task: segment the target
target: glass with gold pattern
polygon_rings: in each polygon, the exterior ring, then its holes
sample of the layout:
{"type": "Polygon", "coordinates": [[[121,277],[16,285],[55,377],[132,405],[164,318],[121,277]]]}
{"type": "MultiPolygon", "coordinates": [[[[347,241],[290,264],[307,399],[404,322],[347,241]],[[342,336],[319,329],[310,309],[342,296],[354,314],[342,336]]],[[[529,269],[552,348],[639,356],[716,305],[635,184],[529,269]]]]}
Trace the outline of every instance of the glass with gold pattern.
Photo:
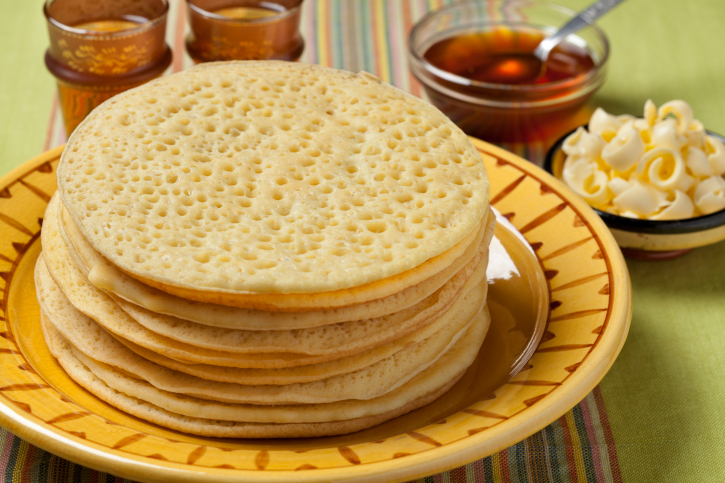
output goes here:
{"type": "Polygon", "coordinates": [[[215,61],[242,60],[264,60],[269,59],[295,61],[299,59],[304,49],[304,41],[299,30],[302,0],[274,0],[270,1],[250,0],[187,0],[190,27],[191,31],[186,41],[187,52],[196,63],[215,61]]]}
{"type": "Polygon", "coordinates": [[[48,69],[57,79],[60,105],[62,109],[66,133],[70,134],[75,128],[96,106],[116,94],[144,83],[161,75],[171,63],[172,57],[171,51],[165,42],[165,33],[168,5],[167,0],[48,0],[44,7],[51,44],[45,55],[45,62],[48,69]]]}

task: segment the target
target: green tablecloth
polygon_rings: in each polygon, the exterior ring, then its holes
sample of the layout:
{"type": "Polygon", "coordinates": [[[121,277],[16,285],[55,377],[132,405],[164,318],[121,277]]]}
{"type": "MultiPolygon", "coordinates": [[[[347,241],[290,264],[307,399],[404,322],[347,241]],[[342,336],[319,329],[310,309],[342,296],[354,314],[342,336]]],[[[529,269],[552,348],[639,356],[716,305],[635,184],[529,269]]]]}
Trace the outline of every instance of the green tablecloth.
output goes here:
{"type": "MultiPolygon", "coordinates": [[[[628,262],[634,291],[634,313],[630,335],[620,357],[597,389],[579,405],[547,429],[508,450],[465,467],[428,479],[432,481],[722,481],[725,477],[725,381],[719,373],[725,362],[725,245],[721,242],[668,262],[628,262]]],[[[659,104],[676,97],[688,101],[708,129],[725,134],[725,2],[721,0],[629,0],[599,22],[610,38],[612,51],[607,82],[594,101],[613,113],[640,113],[647,97],[659,104]]],[[[0,174],[47,149],[63,142],[53,79],[45,70],[42,58],[48,42],[40,0],[0,0],[0,104],[3,116],[0,126],[0,174]]],[[[302,25],[308,47],[302,60],[356,70],[364,69],[415,93],[420,89],[410,78],[405,63],[405,45],[410,23],[443,2],[439,0],[306,0],[302,25]]],[[[113,477],[67,463],[2,431],[0,438],[0,476],[6,481],[114,481],[113,477]]],[[[190,61],[183,54],[183,19],[178,0],[172,0],[167,39],[175,52],[175,69],[187,67],[190,61]]],[[[590,0],[560,0],[565,5],[582,9],[590,0]]],[[[531,157],[541,157],[541,150],[532,149],[531,157]]]]}

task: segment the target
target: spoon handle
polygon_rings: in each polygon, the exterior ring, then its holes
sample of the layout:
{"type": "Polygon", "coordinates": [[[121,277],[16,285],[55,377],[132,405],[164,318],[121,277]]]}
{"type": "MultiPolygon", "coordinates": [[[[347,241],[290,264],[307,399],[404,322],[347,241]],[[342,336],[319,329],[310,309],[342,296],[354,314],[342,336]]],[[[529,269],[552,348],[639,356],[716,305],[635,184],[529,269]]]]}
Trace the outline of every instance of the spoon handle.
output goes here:
{"type": "Polygon", "coordinates": [[[542,41],[537,47],[533,53],[541,60],[546,60],[550,51],[559,43],[564,40],[567,36],[591,24],[600,17],[620,3],[625,0],[599,0],[582,11],[568,22],[556,32],[542,41]]]}

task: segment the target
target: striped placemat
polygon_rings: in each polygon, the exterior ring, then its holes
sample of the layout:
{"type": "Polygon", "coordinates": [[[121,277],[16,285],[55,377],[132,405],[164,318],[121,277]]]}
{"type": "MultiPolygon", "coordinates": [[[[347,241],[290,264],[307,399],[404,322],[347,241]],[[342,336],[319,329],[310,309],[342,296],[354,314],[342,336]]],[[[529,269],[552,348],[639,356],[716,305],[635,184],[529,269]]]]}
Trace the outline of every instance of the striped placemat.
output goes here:
{"type": "MultiPolygon", "coordinates": [[[[421,87],[409,72],[407,65],[407,36],[414,23],[426,13],[447,4],[450,0],[305,0],[301,29],[307,45],[301,61],[355,71],[365,70],[415,95],[422,95],[421,87]]],[[[509,482],[622,482],[614,441],[601,392],[598,387],[575,408],[540,432],[501,452],[451,471],[423,478],[419,482],[452,482],[456,483],[509,482]]],[[[0,433],[0,478],[7,483],[123,482],[127,480],[76,465],[37,448],[1,428],[0,433]]],[[[186,12],[183,0],[170,0],[170,12],[166,38],[175,55],[169,72],[176,72],[193,65],[184,50],[184,39],[187,31],[186,12]]],[[[66,142],[58,101],[55,97],[48,109],[48,121],[44,146],[46,150],[66,142]]],[[[507,145],[503,147],[540,165],[545,153],[542,145],[507,145]]]]}

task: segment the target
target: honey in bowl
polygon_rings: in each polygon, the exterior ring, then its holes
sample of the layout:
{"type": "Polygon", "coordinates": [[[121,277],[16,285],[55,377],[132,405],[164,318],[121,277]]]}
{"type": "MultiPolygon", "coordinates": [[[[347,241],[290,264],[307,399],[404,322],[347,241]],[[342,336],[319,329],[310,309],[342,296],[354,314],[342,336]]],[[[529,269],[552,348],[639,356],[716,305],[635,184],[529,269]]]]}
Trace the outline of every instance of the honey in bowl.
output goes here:
{"type": "Polygon", "coordinates": [[[586,47],[564,41],[556,47],[543,65],[532,53],[545,34],[542,30],[522,25],[512,26],[507,24],[475,32],[465,32],[439,40],[426,49],[421,57],[443,74],[435,81],[443,90],[426,84],[426,91],[430,100],[468,134],[492,142],[541,142],[547,145],[571,128],[586,121],[590,112],[584,109],[587,100],[594,91],[588,80],[596,67],[595,59],[586,47]]]}
{"type": "Polygon", "coordinates": [[[483,32],[467,33],[444,39],[432,45],[424,54],[424,58],[433,65],[447,72],[475,81],[494,84],[514,84],[521,85],[544,84],[567,80],[589,72],[595,67],[594,61],[586,49],[568,42],[562,42],[553,49],[545,63],[541,62],[532,52],[545,37],[541,32],[533,30],[526,31],[522,30],[497,29],[483,32]]]}
{"type": "Polygon", "coordinates": [[[562,6],[525,0],[481,0],[451,4],[427,15],[416,24],[411,32],[409,44],[409,65],[414,76],[422,85],[429,100],[469,135],[494,143],[535,143],[537,150],[544,150],[563,134],[586,122],[591,113],[586,102],[603,83],[609,50],[607,39],[597,25],[590,25],[571,35],[555,49],[544,67],[532,54],[539,41],[576,16],[575,12],[562,6]]]}

